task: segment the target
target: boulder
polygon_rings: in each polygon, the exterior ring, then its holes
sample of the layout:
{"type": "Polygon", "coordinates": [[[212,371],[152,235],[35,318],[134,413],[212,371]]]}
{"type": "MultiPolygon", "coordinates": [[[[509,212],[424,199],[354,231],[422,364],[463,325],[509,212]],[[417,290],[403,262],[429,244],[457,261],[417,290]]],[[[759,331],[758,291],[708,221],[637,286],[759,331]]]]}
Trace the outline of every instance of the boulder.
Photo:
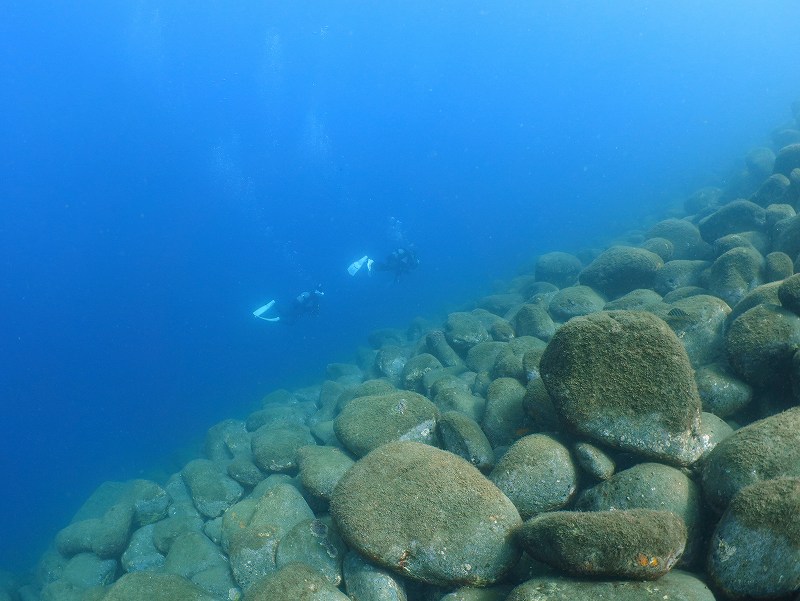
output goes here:
{"type": "Polygon", "coordinates": [[[700,221],[698,225],[699,232],[704,240],[709,243],[713,243],[717,239],[729,234],[734,234],[745,231],[762,229],[766,223],[766,216],[764,208],[747,200],[739,199],[725,205],[700,221]]]}
{"type": "Polygon", "coordinates": [[[567,321],[572,318],[578,316],[586,315],[602,310],[606,300],[589,286],[580,285],[566,288],[556,293],[549,302],[548,309],[553,318],[560,321],[567,321]]]}
{"type": "Polygon", "coordinates": [[[752,423],[740,429],[717,445],[704,460],[702,468],[702,486],[706,502],[718,512],[724,511],[734,496],[744,487],[757,482],[775,478],[800,476],[800,407],[796,407],[778,414],[752,423]]]}
{"type": "Polygon", "coordinates": [[[599,313],[571,320],[558,331],[547,347],[540,363],[541,376],[561,420],[574,431],[600,443],[672,463],[687,465],[695,461],[705,449],[700,423],[701,404],[689,358],[682,344],[666,323],[654,315],[642,312],[616,311],[599,313]]]}
{"type": "Polygon", "coordinates": [[[542,255],[537,259],[535,269],[536,280],[551,283],[559,288],[563,288],[574,285],[583,266],[581,262],[578,258],[571,254],[563,252],[550,252],[542,255]]]}
{"type": "Polygon", "coordinates": [[[732,500],[720,520],[712,537],[708,562],[708,572],[715,584],[730,598],[773,599],[800,591],[800,519],[800,478],[779,478],[754,483],[740,490],[732,500]]]}
{"type": "Polygon", "coordinates": [[[524,523],[518,534],[521,546],[534,558],[572,575],[639,580],[655,580],[666,574],[680,558],[685,548],[687,533],[682,519],[671,512],[642,509],[608,511],[580,512],[561,511],[542,514],[524,523]]]}
{"type": "Polygon", "coordinates": [[[581,284],[589,286],[610,298],[615,298],[638,288],[651,288],[654,284],[656,273],[663,265],[661,257],[645,249],[625,246],[613,246],[602,253],[580,273],[579,280],[581,284]]]}
{"type": "Polygon", "coordinates": [[[384,444],[356,463],[338,483],[331,501],[331,513],[345,541],[368,560],[408,577],[432,584],[450,586],[462,584],[487,585],[502,577],[518,560],[519,552],[513,542],[513,533],[521,523],[518,512],[509,499],[474,467],[456,455],[420,443],[404,441],[384,444]]]}
{"type": "Polygon", "coordinates": [[[364,456],[370,451],[385,443],[397,440],[411,440],[431,444],[436,444],[436,423],[439,417],[439,409],[430,401],[418,393],[407,391],[400,391],[389,394],[361,397],[352,400],[342,411],[334,423],[336,435],[345,447],[357,457],[364,456]]]}

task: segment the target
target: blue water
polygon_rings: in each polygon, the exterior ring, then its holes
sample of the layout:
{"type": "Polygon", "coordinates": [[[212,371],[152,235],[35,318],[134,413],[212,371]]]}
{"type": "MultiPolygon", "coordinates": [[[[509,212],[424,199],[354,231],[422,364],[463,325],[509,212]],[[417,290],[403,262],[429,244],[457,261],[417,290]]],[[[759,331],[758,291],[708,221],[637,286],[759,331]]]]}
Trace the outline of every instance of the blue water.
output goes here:
{"type": "Polygon", "coordinates": [[[0,294],[2,357],[0,365],[0,566],[27,569],[102,480],[169,475],[195,454],[206,428],[222,418],[244,416],[268,390],[320,382],[330,361],[351,361],[371,330],[385,326],[405,327],[416,314],[436,319],[528,266],[537,253],[596,245],[665,211],[701,185],[724,183],[751,147],[769,142],[769,131],[790,117],[789,104],[800,96],[795,64],[800,52],[800,4],[791,0],[758,2],[497,2],[493,1],[317,2],[142,0],[132,2],[8,0],[0,6],[0,294]],[[417,246],[422,265],[397,285],[386,273],[351,279],[344,269],[364,252],[380,258],[397,245],[398,235],[417,246]],[[287,299],[319,283],[326,293],[319,316],[288,327],[256,320],[250,312],[272,298],[287,299]]]}

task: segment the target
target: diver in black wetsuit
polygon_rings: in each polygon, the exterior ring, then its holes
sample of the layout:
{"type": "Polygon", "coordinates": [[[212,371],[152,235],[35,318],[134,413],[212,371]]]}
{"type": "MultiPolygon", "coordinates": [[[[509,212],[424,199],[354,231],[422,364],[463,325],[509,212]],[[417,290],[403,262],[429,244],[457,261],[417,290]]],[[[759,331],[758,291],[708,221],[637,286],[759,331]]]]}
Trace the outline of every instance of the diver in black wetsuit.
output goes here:
{"type": "Polygon", "coordinates": [[[413,245],[398,248],[391,252],[383,262],[376,262],[373,267],[380,271],[388,271],[394,273],[394,278],[396,282],[419,266],[419,260],[413,245]]]}
{"type": "Polygon", "coordinates": [[[318,316],[320,309],[320,298],[325,295],[318,287],[311,291],[305,291],[300,294],[287,303],[282,303],[276,306],[276,301],[272,300],[252,313],[254,316],[266,321],[293,324],[299,319],[304,316],[318,316]],[[270,312],[274,316],[269,316],[270,312]]]}
{"type": "Polygon", "coordinates": [[[366,255],[355,261],[348,268],[348,273],[353,277],[366,265],[366,271],[371,275],[373,269],[381,271],[386,271],[394,273],[395,282],[399,281],[402,276],[409,273],[418,267],[420,262],[416,253],[416,248],[412,245],[399,247],[390,253],[384,261],[380,262],[375,261],[366,255]]]}

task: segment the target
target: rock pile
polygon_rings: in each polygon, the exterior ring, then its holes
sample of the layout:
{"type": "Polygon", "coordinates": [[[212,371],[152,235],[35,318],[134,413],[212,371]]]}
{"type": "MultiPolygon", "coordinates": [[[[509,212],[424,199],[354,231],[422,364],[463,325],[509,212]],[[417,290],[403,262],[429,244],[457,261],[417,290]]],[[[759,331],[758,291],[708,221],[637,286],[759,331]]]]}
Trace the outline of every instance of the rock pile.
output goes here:
{"type": "MultiPolygon", "coordinates": [[[[599,253],[548,253],[538,258],[534,273],[521,275],[501,291],[435,325],[416,320],[407,332],[387,330],[374,333],[356,365],[333,365],[321,385],[269,394],[260,409],[243,420],[230,419],[209,429],[205,453],[163,483],[141,481],[103,484],[58,536],[31,583],[0,577],[0,600],[115,601],[161,600],[552,601],[571,599],[656,600],[800,599],[800,275],[793,276],[800,250],[800,143],[776,149],[759,148],[748,155],[743,173],[726,189],[704,188],[685,200],[685,215],[662,220],[643,232],[634,232],[599,253]]],[[[800,139],[783,131],[776,139],[800,139]]]]}

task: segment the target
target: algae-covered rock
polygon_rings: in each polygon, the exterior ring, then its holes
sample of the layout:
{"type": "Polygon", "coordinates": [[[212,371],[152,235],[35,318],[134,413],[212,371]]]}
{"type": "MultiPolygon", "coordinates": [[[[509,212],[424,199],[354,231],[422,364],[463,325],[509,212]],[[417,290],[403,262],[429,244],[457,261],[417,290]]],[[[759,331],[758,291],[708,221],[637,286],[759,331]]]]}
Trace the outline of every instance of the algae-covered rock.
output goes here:
{"type": "Polygon", "coordinates": [[[753,391],[751,386],[735,377],[726,363],[714,363],[697,369],[695,376],[702,404],[703,410],[722,418],[732,415],[747,406],[753,400],[753,391]]]}
{"type": "Polygon", "coordinates": [[[227,549],[232,571],[237,583],[245,590],[265,576],[276,571],[276,555],[278,546],[282,538],[296,525],[305,520],[313,519],[314,515],[300,493],[291,485],[279,483],[269,489],[257,499],[246,499],[228,510],[223,519],[223,547],[227,549]]]}
{"type": "Polygon", "coordinates": [[[217,599],[184,577],[173,574],[165,574],[153,572],[139,572],[124,575],[110,588],[102,601],[218,601],[217,599]]]}
{"type": "Polygon", "coordinates": [[[700,487],[683,472],[675,468],[657,463],[641,463],[615,474],[605,481],[583,491],[575,502],[575,509],[582,511],[606,511],[622,509],[645,509],[669,511],[681,518],[686,526],[688,536],[686,548],[680,563],[693,565],[700,560],[704,552],[704,541],[702,499],[700,487]]]}
{"type": "Polygon", "coordinates": [[[506,347],[508,343],[496,341],[487,341],[474,346],[467,352],[466,359],[466,364],[468,368],[478,373],[485,372],[489,372],[493,367],[496,362],[498,356],[506,347]]]}
{"type": "Polygon", "coordinates": [[[699,260],[673,260],[665,263],[661,269],[656,273],[654,284],[654,290],[659,294],[664,295],[677,289],[682,287],[693,286],[701,286],[703,283],[703,274],[710,267],[711,263],[707,261],[699,260]]]}
{"type": "MultiPolygon", "coordinates": [[[[317,409],[315,403],[311,402],[307,402],[299,403],[295,402],[287,405],[268,404],[264,408],[249,415],[246,422],[246,429],[250,432],[254,432],[264,426],[276,427],[289,426],[303,426],[307,424],[309,418],[317,409]]],[[[244,440],[235,440],[237,451],[244,440]]],[[[230,437],[233,433],[229,431],[228,436],[230,437]]]]}
{"type": "Polygon", "coordinates": [[[719,522],[712,538],[708,560],[708,574],[720,589],[732,598],[777,598],[800,590],[800,519],[800,478],[779,478],[755,483],[744,488],[734,497],[719,522]]]}
{"type": "Polygon", "coordinates": [[[527,519],[539,513],[563,508],[568,505],[576,491],[578,474],[569,449],[554,437],[543,434],[533,434],[522,438],[513,443],[489,475],[489,479],[513,502],[523,519],[527,519]]]}
{"type": "Polygon", "coordinates": [[[790,144],[780,149],[776,156],[773,171],[776,173],[784,175],[788,177],[793,169],[800,167],[800,143],[796,143],[794,144],[790,144]]]}
{"type": "Polygon", "coordinates": [[[493,446],[510,444],[514,440],[520,437],[530,425],[527,415],[523,412],[523,400],[526,388],[518,380],[511,378],[499,378],[491,382],[488,389],[486,408],[481,424],[483,430],[493,446]]]}
{"type": "Polygon", "coordinates": [[[448,341],[454,350],[462,354],[464,354],[472,347],[479,343],[487,341],[491,339],[486,327],[477,316],[466,312],[455,312],[448,315],[445,325],[445,333],[448,341]]]}
{"type": "Polygon", "coordinates": [[[671,218],[657,223],[648,232],[649,237],[659,237],[664,238],[672,242],[674,250],[672,259],[706,260],[710,254],[711,250],[709,245],[704,241],[695,225],[688,221],[671,218]]]}
{"type": "Polygon", "coordinates": [[[297,458],[300,479],[304,488],[316,498],[328,501],[332,492],[342,475],[354,464],[353,460],[339,448],[330,446],[305,446],[298,449],[297,458]]]}
{"type": "Polygon", "coordinates": [[[778,293],[781,283],[779,282],[771,282],[756,287],[745,295],[732,309],[727,318],[726,328],[729,328],[732,323],[742,314],[748,310],[759,305],[766,304],[781,306],[778,293]]]}
{"type": "Polygon", "coordinates": [[[519,531],[520,544],[533,558],[574,575],[593,576],[639,580],[655,580],[667,573],[682,555],[686,542],[686,528],[681,518],[670,512],[640,509],[610,511],[584,512],[561,511],[542,514],[526,522],[519,531]]]}
{"type": "Polygon", "coordinates": [[[583,266],[580,260],[575,256],[571,254],[563,252],[550,252],[542,255],[537,259],[535,269],[536,280],[551,283],[559,288],[564,288],[575,284],[579,274],[583,266]]]}
{"type": "Polygon", "coordinates": [[[555,320],[566,321],[574,317],[590,314],[602,310],[606,300],[590,287],[583,285],[569,287],[561,290],[554,295],[550,301],[548,308],[550,313],[555,320]]]}
{"type": "Polygon", "coordinates": [[[408,601],[403,580],[397,576],[366,561],[357,552],[349,551],[345,556],[343,563],[343,575],[348,596],[353,600],[378,601],[408,601]]]}
{"type": "Polygon", "coordinates": [[[661,312],[665,305],[659,293],[649,289],[636,289],[604,305],[604,310],[632,310],[649,311],[655,313],[661,312]]]}
{"type": "Polygon", "coordinates": [[[616,463],[608,454],[598,447],[587,442],[577,442],[573,447],[573,454],[576,463],[583,471],[594,479],[604,481],[612,477],[616,469],[616,463]]]}
{"type": "Polygon", "coordinates": [[[797,315],[800,315],[800,274],[795,274],[781,282],[777,289],[777,293],[780,304],[786,309],[797,315]]]}
{"type": "Polygon", "coordinates": [[[708,279],[708,287],[711,292],[725,301],[732,307],[751,290],[763,283],[761,276],[763,261],[762,255],[754,248],[737,247],[727,251],[717,258],[710,267],[708,279]]]}
{"type": "Polygon", "coordinates": [[[705,499],[710,506],[720,512],[724,510],[737,492],[743,488],[758,481],[782,477],[800,477],[800,406],[752,423],[740,429],[717,445],[703,461],[702,484],[705,499]]]}
{"type": "Polygon", "coordinates": [[[537,373],[537,377],[532,378],[527,385],[523,401],[523,407],[525,412],[530,418],[530,426],[532,431],[557,431],[560,427],[560,422],[549,394],[541,378],[537,373]]]}
{"type": "Polygon", "coordinates": [[[452,367],[462,365],[463,363],[462,359],[448,343],[445,333],[441,330],[434,330],[426,335],[426,343],[428,351],[439,360],[443,367],[452,367]]]}
{"type": "Polygon", "coordinates": [[[698,228],[704,240],[710,243],[728,234],[752,230],[757,230],[765,226],[766,218],[764,208],[750,201],[740,199],[729,203],[718,209],[713,213],[699,222],[698,228]]]}
{"type": "Polygon", "coordinates": [[[724,332],[726,320],[731,311],[730,307],[721,299],[710,295],[697,295],[674,302],[663,318],[677,336],[686,350],[691,363],[695,367],[713,362],[724,357],[725,351],[725,341],[724,332]]]}
{"type": "Polygon", "coordinates": [[[657,238],[649,238],[642,243],[641,247],[658,255],[665,262],[669,261],[672,259],[674,252],[674,246],[672,242],[664,238],[655,237],[657,238]]]}
{"type": "Polygon", "coordinates": [[[445,411],[441,416],[438,422],[439,435],[444,449],[461,457],[469,462],[483,472],[491,470],[494,466],[495,461],[494,452],[490,443],[479,424],[468,416],[458,411],[445,411]]]}
{"type": "Polygon", "coordinates": [[[774,174],[765,180],[752,197],[753,202],[763,207],[784,202],[786,196],[791,183],[788,177],[782,174],[774,174]]]}
{"type": "Polygon", "coordinates": [[[463,584],[487,585],[500,578],[518,559],[519,553],[512,541],[512,533],[521,523],[518,512],[509,499],[474,467],[454,454],[415,442],[394,442],[379,447],[357,462],[338,483],[331,501],[331,512],[344,539],[368,560],[415,579],[430,583],[449,586],[463,584]]]}
{"type": "Polygon", "coordinates": [[[441,412],[455,411],[463,414],[469,418],[477,422],[481,421],[485,412],[486,402],[484,398],[473,394],[468,390],[457,388],[448,388],[440,391],[434,398],[434,402],[441,412]]]}
{"type": "Polygon", "coordinates": [[[290,600],[295,601],[351,601],[348,597],[311,567],[303,563],[292,563],[283,567],[278,571],[260,580],[244,593],[244,601],[290,600]]]}
{"type": "Polygon", "coordinates": [[[386,345],[377,351],[374,362],[374,367],[377,374],[396,384],[400,383],[406,363],[408,359],[406,350],[401,347],[393,345],[386,345]]]}
{"type": "Polygon", "coordinates": [[[332,525],[330,517],[324,519],[309,519],[298,523],[279,541],[276,557],[276,562],[278,569],[295,562],[303,563],[313,568],[320,574],[324,576],[329,583],[338,587],[342,581],[342,561],[346,549],[342,540],[332,525]]]}
{"type": "Polygon", "coordinates": [[[222,514],[227,508],[240,499],[243,493],[243,489],[240,484],[232,479],[222,470],[218,464],[209,460],[197,459],[188,463],[181,472],[184,480],[191,493],[193,501],[198,511],[209,518],[213,518],[222,514]]]}
{"type": "Polygon", "coordinates": [[[726,338],[726,348],[728,360],[735,371],[745,382],[757,387],[766,387],[788,380],[792,357],[800,345],[800,317],[783,308],[772,305],[758,305],[739,316],[731,325],[726,338]]]}
{"type": "Polygon", "coordinates": [[[401,385],[404,389],[421,393],[426,391],[423,383],[425,375],[430,371],[442,369],[442,364],[437,358],[428,353],[420,353],[407,361],[404,367],[400,380],[401,385]]]}
{"type": "MultiPolygon", "coordinates": [[[[693,214],[705,212],[714,209],[718,207],[723,195],[723,191],[716,187],[708,186],[699,189],[692,193],[684,202],[684,209],[689,214],[693,214]]],[[[769,167],[764,173],[764,177],[771,173],[772,167],[772,161],[769,161],[769,167]]],[[[773,151],[764,149],[770,153],[773,151]]],[[[774,160],[774,153],[771,158],[774,160]]]]}
{"type": "Polygon", "coordinates": [[[442,597],[438,601],[505,601],[513,587],[506,585],[495,585],[495,586],[484,588],[466,587],[462,587],[442,597]]]}
{"type": "Polygon", "coordinates": [[[690,464],[700,456],[705,447],[700,431],[700,402],[690,361],[682,344],[665,322],[650,313],[616,311],[599,313],[575,319],[562,326],[548,345],[540,364],[542,378],[561,420],[578,433],[604,444],[678,464],[690,464]]]}
{"type": "Polygon", "coordinates": [[[156,570],[164,565],[165,561],[164,555],[159,552],[154,543],[154,534],[155,524],[149,524],[133,532],[128,546],[121,558],[121,565],[125,572],[133,572],[147,570],[156,570]]]}
{"type": "Polygon", "coordinates": [[[625,246],[613,246],[603,252],[582,271],[579,277],[580,284],[589,286],[611,298],[615,298],[638,288],[652,288],[656,273],[664,265],[661,257],[645,249],[625,246]]]}
{"type": "Polygon", "coordinates": [[[293,425],[287,425],[278,427],[264,426],[254,433],[251,442],[253,458],[256,465],[267,472],[288,472],[297,469],[296,457],[297,450],[303,446],[317,444],[307,426],[293,425]]]}
{"type": "Polygon", "coordinates": [[[509,341],[497,356],[491,374],[493,378],[509,377],[515,378],[521,382],[527,382],[527,377],[526,370],[524,364],[524,356],[530,351],[542,353],[546,347],[546,343],[538,338],[531,336],[520,336],[509,341]]]}
{"type": "Polygon", "coordinates": [[[517,336],[532,336],[545,341],[549,340],[555,332],[555,325],[550,315],[547,310],[547,305],[543,303],[528,303],[521,306],[513,318],[512,322],[517,336]]]}
{"type": "Polygon", "coordinates": [[[797,257],[800,252],[800,215],[798,215],[779,222],[775,227],[777,234],[775,237],[773,251],[781,251],[792,257],[797,257]]]}
{"type": "Polygon", "coordinates": [[[240,420],[227,419],[211,427],[207,432],[204,449],[206,458],[215,461],[229,460],[237,455],[249,452],[250,448],[250,435],[247,430],[246,423],[240,420]]]}
{"type": "Polygon", "coordinates": [[[124,551],[128,544],[134,521],[134,511],[132,506],[124,501],[113,506],[100,518],[91,518],[72,523],[59,532],[56,537],[56,547],[63,556],[68,558],[81,552],[90,551],[102,559],[119,558],[124,551]]]}
{"type": "Polygon", "coordinates": [[[699,578],[688,573],[673,570],[655,582],[622,580],[603,581],[542,576],[530,580],[515,588],[505,601],[576,601],[580,600],[627,601],[715,601],[715,596],[699,578]]]}
{"type": "Polygon", "coordinates": [[[357,457],[365,455],[374,448],[391,441],[400,440],[411,440],[431,444],[436,444],[436,425],[439,415],[438,409],[431,401],[419,394],[409,391],[403,391],[388,394],[355,398],[347,405],[336,419],[334,425],[337,436],[344,446],[357,457]]]}

